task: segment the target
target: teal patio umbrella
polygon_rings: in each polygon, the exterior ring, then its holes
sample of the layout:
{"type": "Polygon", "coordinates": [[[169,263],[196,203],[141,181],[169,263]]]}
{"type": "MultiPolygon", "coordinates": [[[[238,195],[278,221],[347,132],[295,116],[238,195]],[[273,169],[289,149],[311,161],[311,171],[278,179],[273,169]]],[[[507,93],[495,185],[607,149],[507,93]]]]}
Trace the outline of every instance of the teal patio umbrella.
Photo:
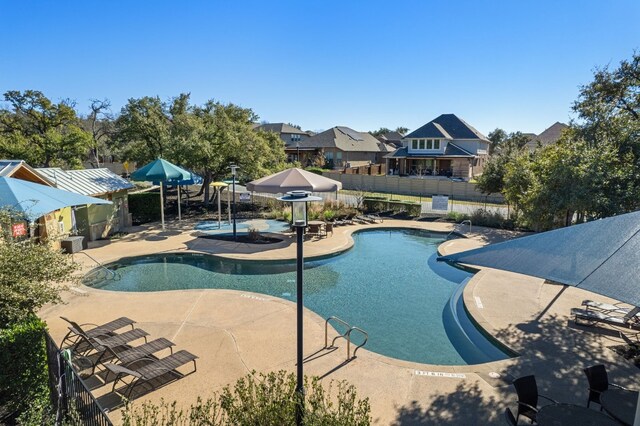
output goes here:
{"type": "Polygon", "coordinates": [[[98,198],[83,195],[23,180],[7,177],[0,177],[0,207],[8,209],[13,212],[21,214],[26,220],[33,222],[39,218],[49,213],[62,208],[82,205],[95,204],[112,204],[110,201],[98,198]]]}
{"type": "Polygon", "coordinates": [[[161,223],[163,231],[165,229],[164,216],[163,193],[163,182],[173,182],[177,184],[179,181],[188,180],[193,178],[192,173],[163,159],[159,158],[158,159],[133,172],[130,177],[133,181],[141,181],[160,182],[161,223]]]}

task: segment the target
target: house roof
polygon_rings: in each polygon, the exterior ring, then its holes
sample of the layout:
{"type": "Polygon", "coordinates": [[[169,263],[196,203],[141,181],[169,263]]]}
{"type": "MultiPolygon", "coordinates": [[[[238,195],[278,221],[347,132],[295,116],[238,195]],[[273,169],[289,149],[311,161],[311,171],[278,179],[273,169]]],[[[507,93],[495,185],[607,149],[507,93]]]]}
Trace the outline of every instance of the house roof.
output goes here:
{"type": "Polygon", "coordinates": [[[446,147],[444,153],[408,153],[408,147],[403,147],[398,149],[391,154],[384,157],[387,158],[442,158],[446,157],[469,158],[475,157],[475,155],[451,142],[448,142],[446,147]]]}
{"type": "Polygon", "coordinates": [[[8,160],[4,159],[0,161],[0,177],[11,177],[34,182],[49,186],[53,186],[55,184],[31,167],[23,160],[8,160]]]}
{"type": "Polygon", "coordinates": [[[259,125],[254,128],[254,130],[259,130],[267,132],[269,131],[277,133],[296,134],[308,135],[308,132],[301,130],[290,125],[286,123],[267,123],[265,124],[259,125]]]}
{"type": "Polygon", "coordinates": [[[554,143],[558,141],[561,135],[562,131],[568,128],[568,125],[560,122],[556,122],[537,136],[536,139],[540,141],[544,145],[554,143]]]}
{"type": "Polygon", "coordinates": [[[487,137],[482,134],[476,129],[454,114],[443,114],[414,131],[405,136],[405,138],[433,138],[456,139],[472,139],[488,141],[487,137]]]}
{"type": "Polygon", "coordinates": [[[135,188],[132,183],[105,168],[77,170],[63,170],[60,168],[38,168],[37,172],[54,182],[57,188],[84,195],[94,196],[107,194],[126,189],[135,188]]]}
{"type": "Polygon", "coordinates": [[[366,132],[359,132],[344,126],[337,126],[317,134],[299,142],[300,149],[309,148],[335,148],[349,152],[391,152],[393,148],[380,141],[370,134],[366,132]]]}

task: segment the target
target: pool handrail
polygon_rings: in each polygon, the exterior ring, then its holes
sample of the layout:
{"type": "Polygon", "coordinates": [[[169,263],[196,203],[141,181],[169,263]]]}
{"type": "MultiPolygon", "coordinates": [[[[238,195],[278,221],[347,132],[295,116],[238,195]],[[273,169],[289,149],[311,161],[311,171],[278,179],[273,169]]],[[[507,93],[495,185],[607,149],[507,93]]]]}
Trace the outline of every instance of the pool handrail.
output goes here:
{"type": "Polygon", "coordinates": [[[350,330],[346,333],[347,335],[347,360],[351,359],[350,350],[351,339],[350,336],[351,332],[355,330],[363,334],[365,338],[365,339],[361,344],[356,346],[353,353],[353,358],[357,357],[356,356],[356,353],[358,349],[366,344],[368,340],[368,333],[358,327],[354,326],[349,329],[350,330]]]}
{"type": "Polygon", "coordinates": [[[329,316],[325,321],[325,344],[324,349],[333,348],[336,340],[340,338],[343,338],[347,340],[347,361],[352,360],[350,348],[351,344],[351,334],[354,330],[359,332],[363,334],[365,338],[363,342],[355,347],[353,354],[353,358],[356,358],[356,353],[358,349],[366,344],[368,340],[368,333],[362,329],[356,326],[352,326],[345,321],[335,316],[329,316]],[[331,320],[338,322],[343,325],[346,326],[348,330],[343,334],[339,334],[333,338],[332,342],[330,346],[328,344],[328,326],[331,320]]]}

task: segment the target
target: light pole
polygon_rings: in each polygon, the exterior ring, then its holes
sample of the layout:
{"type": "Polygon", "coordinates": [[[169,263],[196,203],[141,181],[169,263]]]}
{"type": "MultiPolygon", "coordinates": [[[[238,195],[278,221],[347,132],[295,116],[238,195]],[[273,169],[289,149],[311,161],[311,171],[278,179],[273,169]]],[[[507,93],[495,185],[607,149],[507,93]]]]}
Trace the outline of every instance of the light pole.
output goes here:
{"type": "Polygon", "coordinates": [[[299,142],[296,143],[297,152],[296,161],[299,162],[300,162],[299,149],[299,142]]]}
{"type": "Polygon", "coordinates": [[[233,164],[229,167],[231,168],[232,177],[233,205],[232,203],[233,217],[233,235],[234,241],[237,241],[236,224],[236,211],[235,190],[236,176],[237,170],[239,167],[237,165],[233,164]]]}
{"type": "Polygon", "coordinates": [[[312,201],[321,201],[322,198],[313,196],[307,191],[290,191],[285,196],[278,198],[278,200],[292,203],[292,225],[296,228],[297,234],[297,275],[296,284],[297,306],[297,379],[296,392],[298,397],[298,401],[296,405],[296,425],[302,425],[302,419],[303,415],[302,411],[304,400],[303,375],[303,271],[304,267],[303,246],[303,240],[304,230],[307,225],[307,202],[312,201]]]}

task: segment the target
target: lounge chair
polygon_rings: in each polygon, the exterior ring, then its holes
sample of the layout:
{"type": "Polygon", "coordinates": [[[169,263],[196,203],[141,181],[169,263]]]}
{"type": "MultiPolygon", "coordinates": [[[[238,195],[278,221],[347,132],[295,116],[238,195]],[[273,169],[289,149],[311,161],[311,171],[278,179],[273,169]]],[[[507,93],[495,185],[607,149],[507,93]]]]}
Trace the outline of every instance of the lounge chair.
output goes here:
{"type": "MultiPolygon", "coordinates": [[[[103,352],[108,348],[117,348],[125,346],[134,341],[143,338],[146,344],[149,333],[139,328],[136,328],[119,334],[105,335],[93,337],[88,336],[82,332],[78,333],[78,340],[66,349],[70,349],[74,353],[85,357],[93,353],[99,353],[103,352]]],[[[70,331],[73,327],[69,327],[70,331]]],[[[78,332],[78,330],[74,330],[74,332],[78,332]]]]}
{"type": "Polygon", "coordinates": [[[65,336],[62,341],[60,347],[62,347],[67,340],[74,340],[73,344],[78,338],[80,331],[87,337],[109,336],[115,334],[115,331],[128,326],[134,329],[134,321],[126,317],[122,317],[100,325],[89,323],[79,324],[65,317],[61,316],[59,317],[71,325],[70,330],[65,336]],[[86,326],[94,326],[90,329],[86,329],[86,326]]]}
{"type": "Polygon", "coordinates": [[[91,374],[93,374],[98,364],[103,364],[107,362],[114,363],[118,363],[125,366],[140,359],[147,358],[165,349],[169,349],[172,355],[174,343],[164,338],[159,338],[143,344],[139,346],[132,347],[127,344],[118,344],[121,342],[115,342],[111,339],[103,340],[96,338],[90,343],[95,351],[95,355],[92,357],[96,360],[92,362],[92,369],[91,374]]]}
{"type": "Polygon", "coordinates": [[[587,407],[589,407],[591,402],[594,402],[600,404],[600,412],[603,409],[600,400],[601,393],[607,390],[610,386],[625,390],[629,390],[621,386],[609,382],[607,373],[604,365],[596,365],[583,369],[584,372],[587,377],[589,385],[589,394],[587,403],[587,407]]]}
{"type": "Polygon", "coordinates": [[[146,359],[138,360],[137,362],[145,361],[149,363],[134,369],[132,365],[127,367],[110,363],[105,364],[106,369],[115,375],[112,392],[116,392],[116,387],[119,381],[125,382],[124,392],[123,396],[130,398],[132,392],[137,385],[141,384],[148,385],[153,389],[150,381],[168,373],[173,373],[179,378],[193,373],[197,370],[196,361],[198,357],[184,350],[181,350],[162,359],[146,359]],[[176,371],[176,369],[190,362],[193,362],[194,370],[184,375],[176,371]],[[130,375],[133,379],[127,385],[124,378],[130,375]]]}
{"type": "Polygon", "coordinates": [[[587,310],[595,309],[609,313],[612,312],[621,314],[625,314],[632,310],[633,308],[626,307],[613,304],[591,301],[593,300],[582,300],[582,306],[585,306],[587,310]]]}
{"type": "Polygon", "coordinates": [[[558,402],[554,400],[538,393],[538,391],[535,376],[529,375],[514,380],[513,384],[516,390],[518,398],[518,408],[516,416],[516,425],[521,415],[527,417],[533,422],[536,422],[538,410],[538,403],[539,397],[543,398],[554,404],[558,402]]]}
{"type": "Polygon", "coordinates": [[[375,222],[363,215],[358,215],[353,219],[356,221],[362,224],[370,224],[375,222]]]}
{"type": "Polygon", "coordinates": [[[374,223],[382,223],[383,221],[383,219],[377,214],[366,214],[368,215],[364,215],[364,216],[374,223]]]}
{"type": "Polygon", "coordinates": [[[640,312],[640,308],[636,307],[623,316],[608,314],[604,312],[574,308],[571,309],[571,315],[573,315],[577,324],[580,324],[581,320],[584,324],[592,326],[598,323],[602,323],[614,326],[640,331],[640,322],[637,321],[636,316],[640,312]]]}

